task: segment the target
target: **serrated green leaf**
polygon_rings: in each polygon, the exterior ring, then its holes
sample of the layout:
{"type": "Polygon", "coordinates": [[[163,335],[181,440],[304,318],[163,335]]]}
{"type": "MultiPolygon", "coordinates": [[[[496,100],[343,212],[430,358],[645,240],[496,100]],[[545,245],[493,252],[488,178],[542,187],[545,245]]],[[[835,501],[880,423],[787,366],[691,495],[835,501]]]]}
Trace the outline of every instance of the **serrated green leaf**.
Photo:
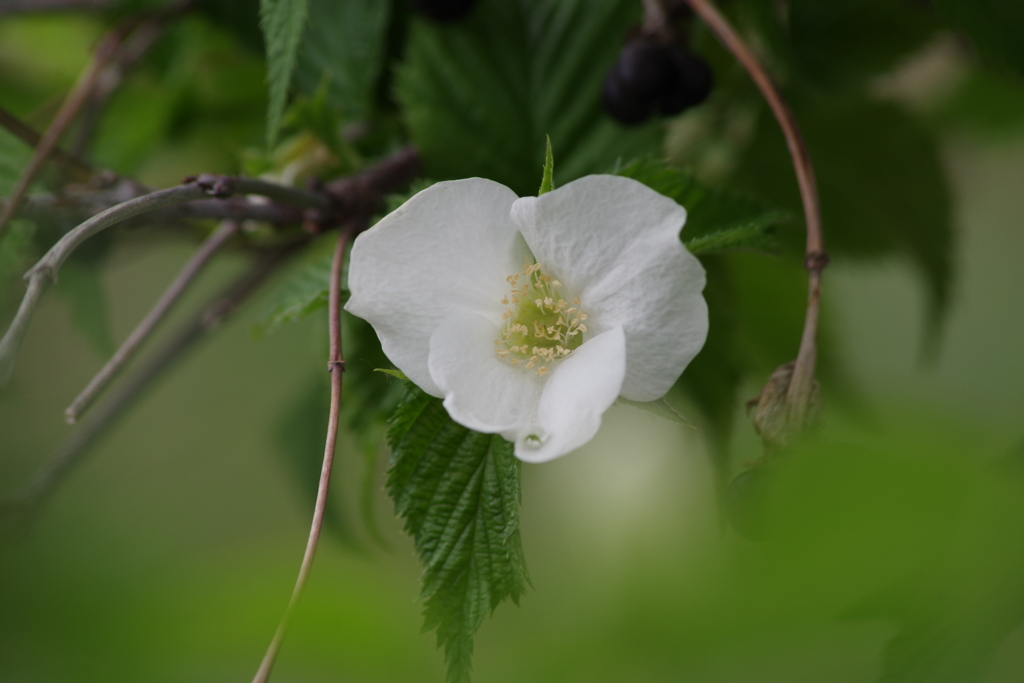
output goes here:
{"type": "Polygon", "coordinates": [[[528,581],[519,537],[519,461],[514,457],[512,444],[496,435],[479,434],[452,422],[440,401],[410,384],[408,393],[395,412],[388,435],[392,456],[387,485],[397,512],[405,521],[405,530],[412,536],[424,567],[422,597],[425,601],[425,628],[437,630],[438,646],[444,646],[449,683],[468,683],[474,635],[486,615],[507,597],[517,602],[528,581]]]}
{"type": "Polygon", "coordinates": [[[267,113],[266,139],[268,147],[273,147],[277,136],[285,106],[300,43],[305,27],[308,10],[309,0],[260,0],[260,25],[263,32],[266,48],[267,70],[267,80],[269,92],[269,101],[267,113]]]}
{"type": "Polygon", "coordinates": [[[748,225],[722,230],[684,241],[689,251],[696,255],[703,255],[735,251],[759,251],[765,253],[773,253],[777,251],[777,244],[773,236],[769,231],[770,227],[785,219],[786,214],[780,212],[765,214],[748,225]]]}
{"type": "Polygon", "coordinates": [[[546,143],[545,160],[543,169],[542,180],[538,193],[539,196],[555,189],[553,176],[554,170],[554,163],[553,154],[550,136],[546,136],[546,143]]]}
{"type": "Polygon", "coordinates": [[[650,159],[636,161],[618,170],[617,174],[634,179],[675,200],[687,210],[687,220],[682,235],[689,250],[697,255],[731,251],[758,251],[775,254],[777,247],[773,234],[775,227],[789,219],[789,213],[767,209],[751,199],[709,188],[698,182],[691,173],[670,167],[662,161],[650,159]]]}
{"type": "Polygon", "coordinates": [[[601,84],[631,26],[639,22],[640,4],[629,0],[510,0],[483,3],[465,20],[450,26],[420,20],[413,21],[407,54],[396,75],[396,94],[412,137],[422,156],[427,174],[438,179],[478,176],[490,178],[509,186],[520,196],[536,192],[536,169],[543,164],[545,133],[559,151],[559,167],[555,175],[559,183],[609,168],[619,158],[658,152],[662,131],[657,123],[624,130],[603,112],[600,101],[601,84]]]}
{"type": "Polygon", "coordinates": [[[382,70],[385,38],[392,5],[388,0],[309,0],[309,21],[298,50],[294,78],[296,86],[309,94],[315,93],[325,79],[328,83],[327,100],[334,107],[338,109],[346,120],[367,120],[372,110],[372,99],[382,70]]]}
{"type": "Polygon", "coordinates": [[[271,304],[254,328],[254,334],[261,335],[273,331],[286,323],[293,322],[327,306],[331,266],[333,255],[325,254],[314,258],[300,265],[285,277],[272,293],[271,304]]]}

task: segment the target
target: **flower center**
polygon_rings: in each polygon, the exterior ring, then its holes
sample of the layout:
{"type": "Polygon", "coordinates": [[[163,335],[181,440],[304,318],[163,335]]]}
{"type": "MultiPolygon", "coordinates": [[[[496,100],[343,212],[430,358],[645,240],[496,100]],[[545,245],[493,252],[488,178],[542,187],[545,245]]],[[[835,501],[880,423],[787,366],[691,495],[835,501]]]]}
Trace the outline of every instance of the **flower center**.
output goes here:
{"type": "Polygon", "coordinates": [[[540,263],[526,263],[523,271],[505,278],[511,286],[511,293],[500,301],[506,307],[503,317],[506,322],[500,339],[495,340],[497,356],[513,365],[535,370],[542,377],[548,373],[550,364],[566,357],[582,344],[587,316],[580,310],[578,297],[568,302],[557,293],[563,284],[543,272],[540,263]]]}

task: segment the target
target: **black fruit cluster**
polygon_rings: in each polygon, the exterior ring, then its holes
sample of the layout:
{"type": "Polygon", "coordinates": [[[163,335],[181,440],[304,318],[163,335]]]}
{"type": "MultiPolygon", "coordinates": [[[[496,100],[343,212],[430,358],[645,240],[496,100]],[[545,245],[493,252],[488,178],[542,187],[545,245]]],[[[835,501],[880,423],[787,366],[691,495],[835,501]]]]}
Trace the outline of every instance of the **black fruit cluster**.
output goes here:
{"type": "Polygon", "coordinates": [[[666,45],[652,38],[644,37],[628,42],[620,53],[617,61],[607,74],[603,85],[602,98],[605,109],[613,118],[625,125],[636,125],[644,122],[656,111],[666,116],[672,116],[703,102],[712,91],[714,80],[710,67],[702,58],[680,45],[666,45]]]}
{"type": "Polygon", "coordinates": [[[467,16],[477,3],[477,0],[411,0],[412,6],[421,13],[436,21],[446,23],[455,22],[467,16]]]}

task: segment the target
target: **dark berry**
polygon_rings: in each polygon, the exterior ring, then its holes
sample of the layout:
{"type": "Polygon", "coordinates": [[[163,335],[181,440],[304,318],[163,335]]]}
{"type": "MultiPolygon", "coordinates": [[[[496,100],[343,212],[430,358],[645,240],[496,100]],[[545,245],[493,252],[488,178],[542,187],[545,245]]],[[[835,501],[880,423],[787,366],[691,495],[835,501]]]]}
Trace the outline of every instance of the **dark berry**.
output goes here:
{"type": "Polygon", "coordinates": [[[625,92],[639,99],[654,101],[674,74],[674,66],[670,49],[649,39],[639,39],[624,45],[612,70],[618,75],[620,85],[625,92]]]}
{"type": "Polygon", "coordinates": [[[653,98],[642,98],[631,92],[622,82],[621,78],[616,70],[612,69],[605,78],[602,89],[602,101],[605,109],[612,118],[625,125],[638,125],[648,119],[652,112],[654,103],[653,98]]]}
{"type": "Polygon", "coordinates": [[[412,0],[413,7],[435,21],[446,23],[458,21],[468,15],[477,3],[477,0],[412,0]]]}
{"type": "Polygon", "coordinates": [[[686,109],[699,105],[707,99],[714,85],[713,73],[707,63],[699,56],[681,47],[674,47],[670,51],[672,70],[658,101],[658,110],[666,116],[672,116],[680,113],[686,109]]]}

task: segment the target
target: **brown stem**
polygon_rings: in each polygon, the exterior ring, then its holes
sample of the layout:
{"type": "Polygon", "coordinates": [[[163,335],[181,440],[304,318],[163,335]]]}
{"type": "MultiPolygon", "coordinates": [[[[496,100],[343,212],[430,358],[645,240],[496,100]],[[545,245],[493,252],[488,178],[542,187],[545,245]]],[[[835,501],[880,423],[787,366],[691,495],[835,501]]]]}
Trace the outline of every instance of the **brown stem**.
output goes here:
{"type": "Polygon", "coordinates": [[[31,158],[16,182],[7,201],[0,209],[0,236],[2,236],[10,220],[15,214],[22,199],[47,158],[56,147],[61,136],[92,96],[98,80],[112,61],[116,59],[126,44],[133,53],[142,45],[143,52],[160,32],[165,21],[189,8],[195,0],[179,0],[166,8],[153,14],[147,18],[130,18],[111,29],[103,36],[90,61],[68,94],[50,125],[44,133],[31,158]]]}
{"type": "Polygon", "coordinates": [[[354,232],[358,231],[357,224],[353,223],[343,229],[338,239],[331,270],[329,289],[329,354],[328,369],[331,374],[331,397],[328,427],[322,468],[309,536],[296,581],[290,599],[269,646],[254,678],[252,683],[267,683],[291,618],[301,596],[312,566],[323,524],[329,484],[334,458],[337,437],[342,391],[342,379],[345,367],[342,351],[341,322],[341,272],[347,245],[354,232]]]}
{"type": "Polygon", "coordinates": [[[156,353],[152,356],[112,394],[106,397],[77,427],[43,466],[31,483],[14,500],[10,508],[26,518],[32,518],[83,456],[94,441],[108,430],[139,395],[211,330],[223,323],[267,278],[291,251],[281,250],[264,257],[213,299],[210,304],[185,325],[156,353]]]}
{"type": "Polygon", "coordinates": [[[62,134],[75,117],[88,98],[99,75],[113,56],[121,40],[123,31],[115,28],[102,39],[87,67],[82,72],[64,101],[61,107],[34,150],[33,155],[16,182],[7,201],[0,210],[0,236],[2,236],[8,223],[15,213],[22,198],[48,156],[55,148],[62,134]]]}
{"type": "Polygon", "coordinates": [[[125,366],[174,306],[219,248],[238,232],[241,224],[236,221],[225,221],[207,238],[180,272],[155,305],[129,336],[113,356],[64,412],[67,423],[74,424],[78,418],[125,366]]]}
{"type": "Polygon", "coordinates": [[[710,0],[685,0],[697,15],[701,17],[721,42],[745,68],[768,103],[784,134],[794,167],[803,203],[807,232],[805,264],[809,272],[809,290],[805,323],[797,359],[786,397],[790,420],[793,424],[803,425],[807,417],[813,385],[816,360],[816,342],[819,312],[821,272],[828,262],[822,231],[819,201],[811,160],[794,116],[774,83],[754,54],[710,0]]]}
{"type": "Polygon", "coordinates": [[[121,45],[116,56],[101,72],[86,103],[72,149],[77,156],[84,154],[96,130],[107,102],[123,81],[126,74],[148,51],[163,34],[166,24],[162,17],[155,17],[140,24],[121,45]]]}
{"type": "MultiPolygon", "coordinates": [[[[0,107],[0,125],[6,129],[30,147],[35,148],[40,144],[42,137],[36,130],[26,124],[3,107],[0,107]]],[[[50,155],[55,163],[61,166],[80,181],[87,181],[96,175],[97,171],[79,158],[55,146],[50,155]]]]}

